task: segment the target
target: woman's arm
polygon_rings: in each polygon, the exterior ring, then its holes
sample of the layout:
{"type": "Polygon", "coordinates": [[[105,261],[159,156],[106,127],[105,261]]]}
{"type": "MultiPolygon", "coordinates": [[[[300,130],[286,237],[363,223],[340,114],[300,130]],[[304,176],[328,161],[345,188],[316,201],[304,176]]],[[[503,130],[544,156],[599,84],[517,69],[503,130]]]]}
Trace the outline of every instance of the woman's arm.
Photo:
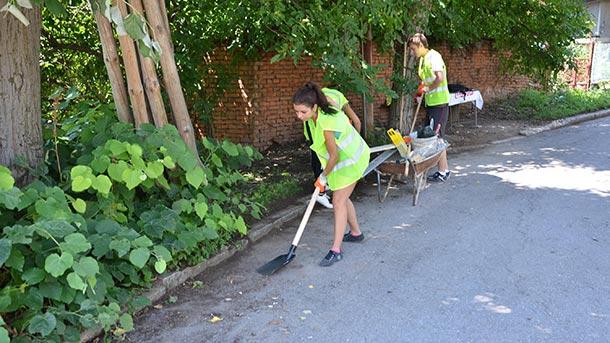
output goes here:
{"type": "Polygon", "coordinates": [[[352,122],[353,125],[358,132],[361,132],[361,122],[359,118],[356,114],[348,103],[348,104],[344,105],[343,110],[347,115],[352,122]]]}
{"type": "Polygon", "coordinates": [[[327,164],[323,171],[323,175],[328,176],[335,166],[338,161],[338,148],[335,139],[335,132],[326,130],[325,129],[324,133],[326,149],[328,150],[329,158],[327,164]]]}

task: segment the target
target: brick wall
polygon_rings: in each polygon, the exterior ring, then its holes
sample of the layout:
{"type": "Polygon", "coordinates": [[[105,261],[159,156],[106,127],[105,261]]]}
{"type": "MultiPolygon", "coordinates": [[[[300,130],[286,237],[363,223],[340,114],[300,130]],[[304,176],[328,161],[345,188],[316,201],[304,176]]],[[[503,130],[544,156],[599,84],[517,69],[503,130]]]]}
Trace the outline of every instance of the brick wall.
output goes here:
{"type": "MultiPolygon", "coordinates": [[[[296,66],[290,59],[271,64],[272,52],[262,56],[261,60],[242,62],[236,66],[236,72],[214,110],[213,119],[213,133],[216,138],[227,138],[233,141],[251,144],[264,150],[274,143],[280,144],[304,140],[302,133],[302,124],[296,117],[292,107],[291,98],[294,92],[306,82],[310,80],[320,83],[323,76],[322,71],[313,67],[310,59],[304,59],[296,66]]],[[[433,47],[441,53],[447,66],[449,83],[459,83],[472,88],[480,90],[486,101],[509,94],[517,90],[528,86],[528,79],[524,77],[509,77],[500,73],[498,53],[493,50],[490,42],[482,42],[468,49],[451,49],[445,43],[433,47]]],[[[383,95],[377,95],[374,101],[375,125],[386,126],[389,121],[389,108],[383,95]]],[[[374,63],[388,65],[379,77],[389,81],[391,73],[392,55],[382,54],[374,50],[374,63]]],[[[224,50],[218,49],[207,63],[230,65],[230,57],[224,50]]],[[[355,94],[346,94],[352,107],[363,121],[362,96],[355,94]]]]}
{"type": "MultiPolygon", "coordinates": [[[[221,99],[213,110],[213,133],[216,138],[226,138],[236,142],[251,144],[263,150],[274,143],[280,144],[297,141],[305,141],[302,132],[303,123],[296,118],[291,100],[292,96],[296,90],[310,80],[322,85],[323,71],[311,66],[311,59],[305,58],[296,65],[289,59],[270,64],[273,53],[267,53],[258,61],[241,62],[238,66],[238,72],[232,78],[221,99]]],[[[384,125],[389,121],[389,108],[385,104],[385,97],[380,95],[375,98],[375,124],[384,125]]],[[[224,49],[217,49],[207,63],[228,66],[231,58],[224,49]]],[[[363,122],[362,97],[354,94],[346,94],[352,106],[363,122]]],[[[389,56],[380,54],[374,51],[374,63],[392,64],[389,56]]],[[[381,73],[380,77],[388,80],[391,73],[391,67],[381,73]]]]}
{"type": "Polygon", "coordinates": [[[528,87],[529,79],[524,76],[511,76],[504,74],[500,71],[500,62],[499,53],[492,48],[491,42],[487,41],[482,41],[466,49],[452,49],[445,43],[432,47],[442,55],[447,68],[448,83],[458,83],[463,85],[480,91],[485,101],[491,100],[495,98],[503,97],[521,89],[528,87]]]}

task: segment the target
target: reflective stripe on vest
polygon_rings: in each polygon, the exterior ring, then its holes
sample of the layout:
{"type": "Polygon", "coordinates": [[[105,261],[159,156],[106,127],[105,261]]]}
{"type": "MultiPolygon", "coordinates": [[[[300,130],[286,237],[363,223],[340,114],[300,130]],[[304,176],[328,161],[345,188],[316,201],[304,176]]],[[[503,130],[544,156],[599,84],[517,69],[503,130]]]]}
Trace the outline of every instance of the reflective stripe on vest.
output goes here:
{"type": "MultiPolygon", "coordinates": [[[[343,168],[357,163],[360,159],[365,149],[365,143],[361,138],[358,143],[359,143],[358,149],[352,157],[339,162],[333,167],[333,171],[335,172],[343,168]]],[[[359,137],[355,130],[351,130],[349,136],[337,144],[340,150],[344,150],[353,142],[356,137],[359,137]]],[[[328,152],[322,157],[327,161],[329,160],[330,156],[328,152]]]]}

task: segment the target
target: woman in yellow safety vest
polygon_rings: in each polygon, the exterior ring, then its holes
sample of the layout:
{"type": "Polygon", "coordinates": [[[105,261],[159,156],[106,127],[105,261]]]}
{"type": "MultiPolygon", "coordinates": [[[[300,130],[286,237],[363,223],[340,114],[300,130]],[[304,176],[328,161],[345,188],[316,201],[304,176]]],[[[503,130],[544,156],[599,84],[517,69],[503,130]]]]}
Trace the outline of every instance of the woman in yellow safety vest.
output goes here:
{"type": "MultiPolygon", "coordinates": [[[[440,137],[444,136],[446,126],[449,113],[449,104],[450,94],[448,89],[446,67],[440,53],[432,49],[429,49],[426,37],[422,33],[417,33],[408,39],[408,46],[412,52],[419,60],[418,74],[422,81],[423,87],[419,88],[423,95],[423,100],[425,103],[428,123],[433,118],[435,126],[431,129],[435,130],[440,137]]],[[[426,178],[431,182],[444,182],[448,180],[451,174],[448,167],[446,151],[444,150],[441,154],[438,164],[438,171],[426,178]]]]}
{"type": "Polygon", "coordinates": [[[324,191],[327,184],[333,192],[332,200],[334,215],[334,240],[330,250],[320,263],[321,266],[329,266],[343,258],[341,247],[341,242],[362,242],[364,235],[360,230],[354,206],[349,198],[353,191],[357,182],[361,177],[369,162],[370,149],[366,143],[355,129],[349,122],[348,117],[339,109],[332,106],[317,84],[309,82],[293,95],[293,105],[297,116],[301,121],[309,123],[313,142],[310,148],[315,152],[321,163],[323,170],[315,184],[319,191],[324,191]],[[350,231],[344,234],[347,224],[350,224],[350,231]]]}
{"type": "MultiPolygon", "coordinates": [[[[360,132],[361,124],[360,120],[351,107],[347,98],[339,90],[326,87],[321,89],[322,93],[326,98],[331,106],[336,109],[340,110],[347,115],[351,123],[358,132],[360,132]]],[[[310,148],[311,156],[311,165],[314,176],[313,181],[317,180],[322,171],[322,167],[319,159],[314,151],[310,148]]],[[[321,192],[317,198],[317,202],[330,209],[334,208],[333,207],[327,192],[321,192]]],[[[304,121],[304,133],[306,140],[309,145],[313,145],[313,141],[310,128],[312,120],[304,121]]]]}

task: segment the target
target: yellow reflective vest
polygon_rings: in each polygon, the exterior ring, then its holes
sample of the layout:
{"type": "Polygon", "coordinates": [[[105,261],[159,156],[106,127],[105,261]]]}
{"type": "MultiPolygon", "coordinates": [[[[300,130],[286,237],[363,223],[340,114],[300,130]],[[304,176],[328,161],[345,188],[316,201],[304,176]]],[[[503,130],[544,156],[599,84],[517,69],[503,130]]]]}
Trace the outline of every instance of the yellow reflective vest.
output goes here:
{"type": "MultiPolygon", "coordinates": [[[[442,69],[444,77],[439,86],[425,93],[425,102],[426,106],[432,106],[445,104],[449,104],[450,94],[448,88],[446,68],[443,61],[442,69]]],[[[418,74],[425,86],[431,86],[436,78],[433,70],[431,61],[433,58],[442,60],[442,58],[438,52],[432,49],[431,49],[419,60],[418,74]]]]}
{"type": "Polygon", "coordinates": [[[348,117],[340,109],[337,113],[330,115],[325,113],[319,108],[316,122],[310,121],[313,123],[312,128],[313,143],[310,147],[316,154],[321,162],[322,168],[326,168],[327,163],[330,156],[326,148],[324,131],[334,131],[335,141],[338,148],[338,160],[335,166],[327,177],[328,185],[331,190],[336,190],[344,188],[354,183],[360,179],[369,162],[370,154],[370,149],[364,140],[356,130],[349,122],[348,117]]]}

